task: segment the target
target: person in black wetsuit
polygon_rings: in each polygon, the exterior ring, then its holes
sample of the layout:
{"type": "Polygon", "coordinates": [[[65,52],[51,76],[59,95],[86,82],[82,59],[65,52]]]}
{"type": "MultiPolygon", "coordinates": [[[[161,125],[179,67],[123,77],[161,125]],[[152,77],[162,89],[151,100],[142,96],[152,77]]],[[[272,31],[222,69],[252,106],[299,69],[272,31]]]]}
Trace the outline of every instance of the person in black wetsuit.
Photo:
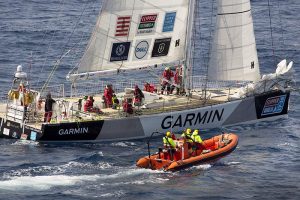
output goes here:
{"type": "Polygon", "coordinates": [[[49,122],[51,121],[52,113],[53,110],[52,109],[53,103],[57,102],[55,100],[51,98],[51,93],[48,93],[46,97],[45,106],[44,122],[49,122]]]}

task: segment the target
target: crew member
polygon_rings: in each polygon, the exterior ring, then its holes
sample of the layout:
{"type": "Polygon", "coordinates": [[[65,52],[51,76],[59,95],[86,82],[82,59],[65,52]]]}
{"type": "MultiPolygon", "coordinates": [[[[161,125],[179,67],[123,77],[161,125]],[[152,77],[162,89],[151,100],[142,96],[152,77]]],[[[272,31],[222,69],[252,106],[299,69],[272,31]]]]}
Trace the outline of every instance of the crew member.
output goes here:
{"type": "Polygon", "coordinates": [[[57,102],[55,100],[51,98],[51,93],[48,93],[46,97],[45,106],[44,122],[50,122],[51,120],[53,110],[52,106],[53,108],[53,103],[57,102]]]}
{"type": "Polygon", "coordinates": [[[181,69],[180,67],[177,67],[176,70],[174,77],[174,81],[175,85],[172,85],[171,89],[171,93],[173,93],[173,91],[175,88],[176,86],[176,95],[180,94],[179,93],[182,82],[182,78],[181,69]]]}
{"type": "Polygon", "coordinates": [[[129,99],[126,99],[123,104],[123,111],[129,114],[133,114],[133,108],[131,102],[133,100],[129,99]]]}
{"type": "Polygon", "coordinates": [[[142,102],[143,97],[144,99],[144,95],[143,93],[138,86],[139,85],[135,85],[134,96],[134,105],[140,106],[142,102]]]}
{"type": "Polygon", "coordinates": [[[170,131],[168,131],[167,133],[166,131],[166,135],[167,136],[163,137],[163,143],[165,148],[171,148],[175,149],[176,147],[176,145],[173,139],[172,140],[172,135],[170,131]]]}
{"type": "Polygon", "coordinates": [[[112,107],[112,99],[114,91],[113,90],[111,85],[106,85],[104,92],[105,101],[106,103],[106,107],[108,108],[112,107]]]}
{"type": "Polygon", "coordinates": [[[186,131],[183,132],[181,136],[181,138],[185,139],[187,141],[185,142],[192,143],[193,142],[192,138],[191,135],[192,137],[191,129],[189,128],[187,128],[186,131]]]}
{"type": "Polygon", "coordinates": [[[144,85],[144,91],[148,92],[152,92],[150,90],[150,83],[146,82],[144,85]]]}
{"type": "Polygon", "coordinates": [[[24,98],[26,91],[26,89],[23,83],[22,82],[19,86],[19,90],[18,88],[19,92],[19,99],[21,103],[21,106],[24,106],[25,96],[24,98]]]}
{"type": "Polygon", "coordinates": [[[93,108],[93,106],[94,100],[92,96],[89,96],[89,97],[86,101],[84,105],[84,112],[91,112],[93,108]]]}
{"type": "Polygon", "coordinates": [[[196,149],[200,149],[202,146],[203,141],[202,140],[199,134],[199,130],[194,130],[194,131],[191,137],[193,141],[196,146],[196,149]]]}
{"type": "Polygon", "coordinates": [[[156,90],[154,85],[147,82],[144,84],[144,91],[152,93],[154,93],[156,90]]]}
{"type": "Polygon", "coordinates": [[[113,93],[112,102],[112,107],[113,109],[117,109],[119,106],[119,101],[116,95],[114,94],[113,93]]]}
{"type": "Polygon", "coordinates": [[[171,78],[175,76],[174,75],[170,68],[168,67],[166,67],[163,73],[163,79],[161,87],[161,93],[162,95],[164,91],[167,86],[167,94],[170,94],[171,90],[171,78]]]}
{"type": "Polygon", "coordinates": [[[172,138],[172,135],[170,131],[168,131],[167,133],[166,131],[166,136],[163,137],[163,141],[164,147],[165,148],[167,149],[171,159],[172,161],[174,156],[172,155],[175,153],[176,145],[176,144],[172,138]]]}

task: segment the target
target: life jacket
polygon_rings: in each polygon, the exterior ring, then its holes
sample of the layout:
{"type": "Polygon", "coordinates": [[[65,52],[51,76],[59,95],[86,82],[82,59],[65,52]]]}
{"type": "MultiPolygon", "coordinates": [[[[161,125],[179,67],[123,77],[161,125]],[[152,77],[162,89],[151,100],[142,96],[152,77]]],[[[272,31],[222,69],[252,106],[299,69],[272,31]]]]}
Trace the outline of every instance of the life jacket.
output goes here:
{"type": "Polygon", "coordinates": [[[176,72],[174,76],[174,80],[175,84],[181,84],[182,78],[183,77],[181,77],[179,72],[176,72]]]}
{"type": "Polygon", "coordinates": [[[119,101],[117,97],[112,97],[112,100],[113,104],[114,104],[118,105],[119,103],[119,101]]]}
{"type": "Polygon", "coordinates": [[[173,76],[174,78],[174,75],[172,71],[170,70],[166,71],[166,69],[163,74],[163,77],[168,80],[170,81],[173,76]]]}
{"type": "Polygon", "coordinates": [[[192,137],[193,141],[197,143],[202,143],[203,142],[200,136],[201,135],[196,134],[198,135],[193,134],[192,137]]]}
{"type": "Polygon", "coordinates": [[[93,102],[91,100],[87,100],[84,105],[84,110],[85,112],[90,111],[93,106],[93,102]]]}
{"type": "Polygon", "coordinates": [[[181,137],[186,139],[186,141],[191,143],[192,141],[193,143],[192,136],[192,135],[185,132],[181,135],[181,137]]]}
{"type": "Polygon", "coordinates": [[[173,139],[166,136],[164,138],[163,136],[163,141],[164,147],[171,148],[176,148],[175,141],[174,143],[173,139]]]}
{"type": "Polygon", "coordinates": [[[123,111],[127,113],[132,114],[133,112],[132,104],[131,104],[127,102],[126,101],[123,105],[123,111]]]}

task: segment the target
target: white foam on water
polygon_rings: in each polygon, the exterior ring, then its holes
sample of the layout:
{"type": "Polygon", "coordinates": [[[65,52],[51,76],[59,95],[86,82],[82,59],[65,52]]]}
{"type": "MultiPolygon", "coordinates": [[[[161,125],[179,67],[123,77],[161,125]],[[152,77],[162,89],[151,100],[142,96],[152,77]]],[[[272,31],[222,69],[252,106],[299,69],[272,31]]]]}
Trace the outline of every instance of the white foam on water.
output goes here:
{"type": "Polygon", "coordinates": [[[66,164],[61,166],[61,168],[65,169],[76,168],[76,169],[80,168],[87,169],[103,169],[112,168],[112,167],[109,163],[105,162],[98,162],[97,164],[91,163],[84,163],[73,161],[70,162],[66,164]]]}
{"type": "Polygon", "coordinates": [[[56,175],[52,176],[32,176],[14,177],[9,180],[0,181],[0,189],[7,190],[15,191],[26,190],[34,190],[39,191],[48,190],[53,187],[60,186],[69,186],[77,184],[84,181],[95,181],[100,178],[99,177],[98,175],[91,175],[73,176],[59,175],[56,175]]]}
{"type": "Polygon", "coordinates": [[[287,142],[279,144],[276,146],[281,147],[291,147],[295,148],[299,147],[295,144],[289,143],[290,142],[287,142]]]}
{"type": "Polygon", "coordinates": [[[125,195],[125,192],[121,190],[120,191],[116,191],[112,193],[108,193],[102,194],[96,197],[100,197],[109,198],[115,197],[119,198],[125,195]]]}
{"type": "Polygon", "coordinates": [[[39,142],[27,140],[18,140],[16,141],[10,145],[14,146],[39,146],[39,142]]]}
{"type": "Polygon", "coordinates": [[[230,166],[231,165],[238,165],[242,163],[240,162],[233,162],[235,161],[226,163],[225,164],[230,166]]]}
{"type": "Polygon", "coordinates": [[[99,151],[97,154],[103,157],[104,155],[102,151],[99,151]]]}
{"type": "Polygon", "coordinates": [[[201,165],[193,166],[193,168],[204,170],[207,170],[211,168],[213,166],[210,164],[205,164],[201,165]]]}
{"type": "Polygon", "coordinates": [[[43,173],[50,173],[53,175],[57,175],[65,173],[68,170],[72,170],[73,168],[77,170],[79,169],[88,170],[95,170],[112,168],[112,167],[109,163],[105,162],[100,162],[96,164],[92,163],[84,163],[73,161],[72,161],[65,164],[57,166],[44,166],[30,167],[26,169],[21,169],[13,170],[6,172],[3,174],[3,178],[10,178],[18,176],[32,176],[37,175],[43,173]]]}
{"type": "Polygon", "coordinates": [[[124,147],[135,146],[137,145],[133,142],[115,142],[117,143],[113,143],[110,145],[117,147],[124,147]]]}

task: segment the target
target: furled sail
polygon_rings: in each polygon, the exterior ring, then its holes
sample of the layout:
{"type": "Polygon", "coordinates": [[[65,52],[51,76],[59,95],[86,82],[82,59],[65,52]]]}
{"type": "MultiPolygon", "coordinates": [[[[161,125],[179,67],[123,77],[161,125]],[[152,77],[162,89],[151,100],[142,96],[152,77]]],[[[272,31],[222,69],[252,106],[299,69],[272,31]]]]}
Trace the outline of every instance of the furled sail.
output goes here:
{"type": "Polygon", "coordinates": [[[251,81],[255,81],[260,79],[260,73],[255,40],[251,10],[250,0],[218,0],[218,7],[217,20],[214,38],[212,48],[208,71],[208,76],[209,80],[228,80],[251,81]]]}
{"type": "Polygon", "coordinates": [[[92,76],[104,75],[113,72],[118,72],[124,70],[130,70],[141,69],[156,65],[181,62],[185,59],[187,29],[189,4],[189,0],[104,0],[98,20],[86,50],[78,66],[78,71],[73,74],[69,74],[67,78],[71,80],[80,78],[85,79],[92,76]]]}

